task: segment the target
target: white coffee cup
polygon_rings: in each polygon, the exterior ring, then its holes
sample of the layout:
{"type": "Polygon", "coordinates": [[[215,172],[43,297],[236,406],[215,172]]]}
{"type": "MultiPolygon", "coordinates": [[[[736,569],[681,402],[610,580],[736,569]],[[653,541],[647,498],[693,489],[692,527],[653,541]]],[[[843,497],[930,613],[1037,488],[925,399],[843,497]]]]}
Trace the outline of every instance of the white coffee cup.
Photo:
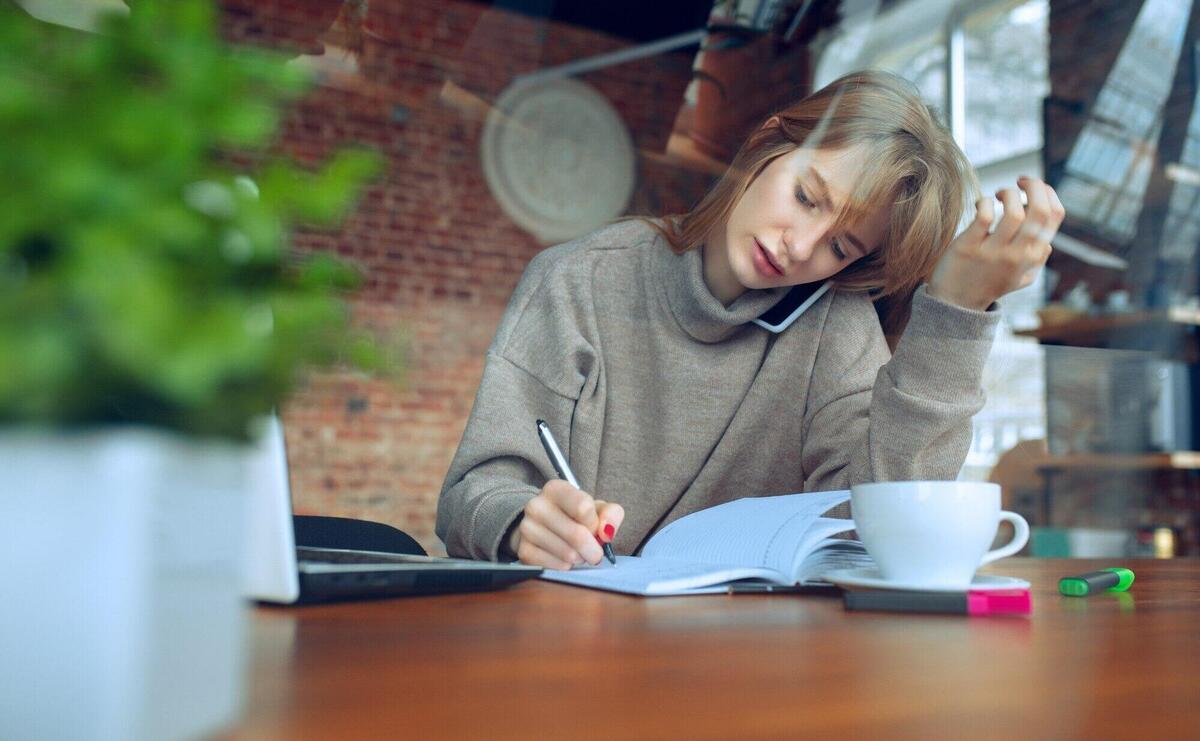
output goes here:
{"type": "Polygon", "coordinates": [[[851,507],[858,534],[884,579],[913,587],[968,588],[978,566],[1017,553],[1029,539],[1029,524],[1019,514],[1000,510],[1000,485],[983,482],[933,481],[902,481],[859,484],[851,487],[851,507]],[[989,551],[1000,522],[1007,520],[1015,529],[1013,540],[1002,547],[989,551]]]}

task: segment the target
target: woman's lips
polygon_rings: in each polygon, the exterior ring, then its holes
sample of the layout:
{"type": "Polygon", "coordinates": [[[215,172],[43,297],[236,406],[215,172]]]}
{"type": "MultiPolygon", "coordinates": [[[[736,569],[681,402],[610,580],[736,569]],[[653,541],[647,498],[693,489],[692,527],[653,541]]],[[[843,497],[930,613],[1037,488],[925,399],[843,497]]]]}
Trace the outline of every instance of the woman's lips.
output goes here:
{"type": "Polygon", "coordinates": [[[765,277],[779,277],[784,275],[784,271],[776,264],[771,256],[756,238],[754,242],[753,260],[756,270],[765,277]]]}

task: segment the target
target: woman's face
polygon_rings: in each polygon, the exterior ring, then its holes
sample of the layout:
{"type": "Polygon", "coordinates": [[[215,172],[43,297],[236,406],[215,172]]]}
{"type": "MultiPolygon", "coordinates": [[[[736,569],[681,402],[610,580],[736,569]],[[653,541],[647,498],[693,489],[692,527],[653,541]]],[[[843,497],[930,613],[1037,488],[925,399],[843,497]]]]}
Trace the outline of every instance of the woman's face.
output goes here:
{"type": "Polygon", "coordinates": [[[831,233],[834,220],[863,168],[866,153],[860,146],[843,150],[797,149],[772,161],[749,186],[724,224],[717,226],[704,245],[704,277],[713,295],[727,305],[748,289],[783,287],[819,281],[831,276],[879,247],[888,225],[889,208],[883,206],[870,212],[856,225],[840,233],[831,233]]]}

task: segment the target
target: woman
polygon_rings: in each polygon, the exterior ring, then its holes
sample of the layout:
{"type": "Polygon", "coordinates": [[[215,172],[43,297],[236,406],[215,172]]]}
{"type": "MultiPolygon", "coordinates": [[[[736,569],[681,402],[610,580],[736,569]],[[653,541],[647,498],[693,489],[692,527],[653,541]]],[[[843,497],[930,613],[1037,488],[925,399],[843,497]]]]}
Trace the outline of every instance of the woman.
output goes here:
{"type": "Polygon", "coordinates": [[[998,317],[993,305],[1001,295],[1029,284],[1046,259],[1064,211],[1054,191],[1037,179],[1021,178],[1018,187],[998,192],[1005,213],[992,232],[992,199],[978,199],[975,220],[954,239],[968,193],[977,191],[967,159],[906,82],[879,72],[848,75],[772,117],[746,141],[726,175],[690,214],[660,222],[624,221],[538,254],[523,275],[496,333],[470,419],[440,495],[437,530],[452,556],[518,560],[557,569],[601,561],[600,539],[623,553],[636,553],[651,533],[683,515],[739,497],[846,488],[864,480],[955,479],[969,447],[972,415],[984,405],[980,379],[998,317]],[[751,321],[783,300],[791,287],[828,280],[834,285],[790,326],[775,333],[751,321]],[[548,421],[579,480],[581,490],[557,479],[534,430],[538,418],[548,421]],[[897,339],[892,355],[880,322],[897,339]]]}

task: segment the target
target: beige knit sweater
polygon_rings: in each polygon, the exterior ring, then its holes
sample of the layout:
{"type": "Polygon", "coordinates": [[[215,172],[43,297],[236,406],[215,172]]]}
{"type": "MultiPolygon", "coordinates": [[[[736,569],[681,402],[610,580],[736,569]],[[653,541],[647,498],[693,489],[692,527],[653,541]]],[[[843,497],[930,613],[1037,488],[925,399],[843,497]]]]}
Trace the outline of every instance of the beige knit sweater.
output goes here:
{"type": "Polygon", "coordinates": [[[467,427],[445,479],[438,506],[437,531],[452,556],[497,560],[505,533],[554,472],[536,434],[535,419],[547,420],[585,492],[623,505],[627,516],[613,544],[618,553],[636,553],[651,533],[685,514],[741,497],[848,488],[850,484],[875,480],[955,479],[969,447],[972,415],[982,407],[981,374],[999,315],[946,305],[917,290],[910,322],[891,358],[870,300],[864,295],[832,290],[778,336],[748,322],[783,298],[786,289],[750,290],[725,308],[706,288],[699,249],[677,256],[647,223],[626,220],[541,253],[532,260],[515,291],[494,338],[467,427]]]}

